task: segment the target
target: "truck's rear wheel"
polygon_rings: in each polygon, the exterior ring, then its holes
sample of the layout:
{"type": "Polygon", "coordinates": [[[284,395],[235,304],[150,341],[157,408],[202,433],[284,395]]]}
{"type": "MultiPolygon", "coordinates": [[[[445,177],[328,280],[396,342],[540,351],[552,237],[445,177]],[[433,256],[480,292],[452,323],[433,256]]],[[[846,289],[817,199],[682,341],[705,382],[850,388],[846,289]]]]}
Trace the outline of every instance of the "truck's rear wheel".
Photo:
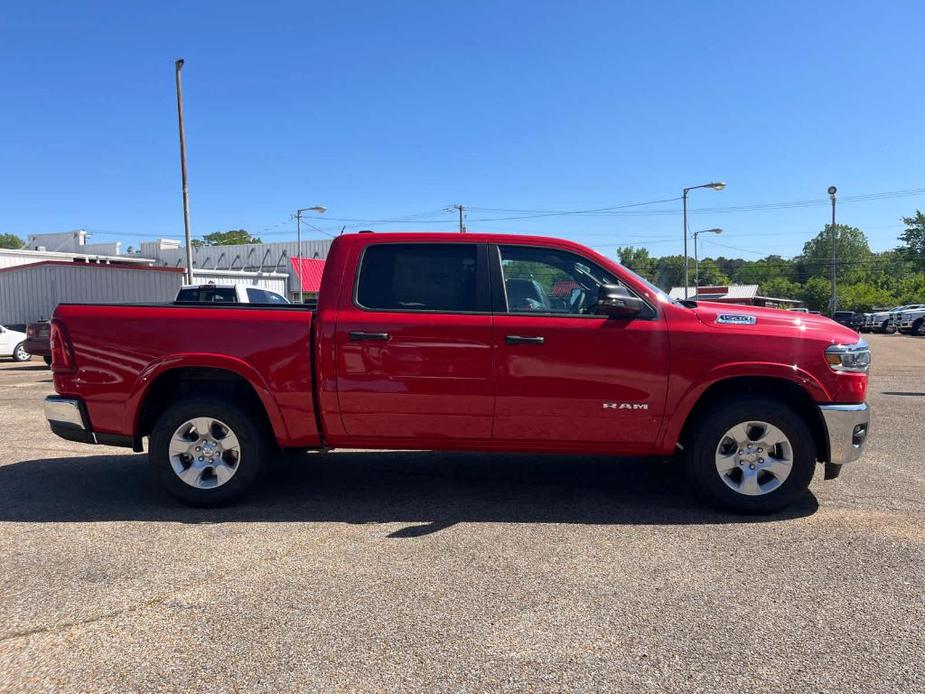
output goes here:
{"type": "Polygon", "coordinates": [[[703,416],[692,428],[692,440],[687,450],[687,462],[691,478],[699,493],[713,504],[738,513],[771,513],[787,506],[806,490],[812,478],[816,462],[816,450],[811,433],[801,417],[784,404],[752,397],[747,397],[716,407],[703,416]]]}
{"type": "Polygon", "coordinates": [[[261,478],[269,453],[268,434],[252,414],[234,404],[211,398],[196,397],[183,400],[167,408],[155,423],[150,435],[149,458],[160,480],[171,494],[188,504],[200,506],[217,506],[227,504],[239,498],[261,478]]]}
{"type": "Polygon", "coordinates": [[[14,361],[19,362],[27,361],[31,359],[30,353],[26,351],[23,341],[15,346],[15,348],[13,351],[12,357],[14,361]]]}

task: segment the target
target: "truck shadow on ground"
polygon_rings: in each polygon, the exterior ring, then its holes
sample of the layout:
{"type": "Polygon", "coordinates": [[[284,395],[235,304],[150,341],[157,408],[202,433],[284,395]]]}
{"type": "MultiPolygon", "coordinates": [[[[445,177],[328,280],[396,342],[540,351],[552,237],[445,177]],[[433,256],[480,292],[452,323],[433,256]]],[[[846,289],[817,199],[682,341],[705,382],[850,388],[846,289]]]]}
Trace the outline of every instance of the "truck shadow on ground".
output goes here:
{"type": "Polygon", "coordinates": [[[410,452],[344,452],[287,456],[276,459],[266,482],[237,505],[218,509],[185,508],[162,491],[147,464],[146,455],[111,455],[30,460],[0,467],[0,521],[31,522],[165,521],[190,523],[277,522],[403,523],[408,526],[388,534],[392,538],[418,537],[461,523],[476,522],[636,525],[641,524],[708,524],[768,522],[812,515],[819,506],[809,491],[787,511],[767,516],[739,516],[711,510],[691,494],[678,461],[619,460],[597,457],[410,452]]]}

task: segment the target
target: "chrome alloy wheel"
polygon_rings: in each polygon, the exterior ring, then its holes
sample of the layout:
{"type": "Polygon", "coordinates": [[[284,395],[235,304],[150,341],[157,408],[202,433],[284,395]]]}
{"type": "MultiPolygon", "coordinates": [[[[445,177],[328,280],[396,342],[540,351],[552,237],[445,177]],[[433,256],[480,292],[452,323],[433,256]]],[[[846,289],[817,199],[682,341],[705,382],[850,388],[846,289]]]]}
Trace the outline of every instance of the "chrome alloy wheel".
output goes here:
{"type": "Polygon", "coordinates": [[[239,466],[242,453],[240,444],[234,432],[225,424],[219,420],[209,417],[198,417],[187,421],[178,427],[171,438],[168,451],[171,466],[176,475],[189,486],[201,489],[209,489],[222,486],[233,477],[239,466]]]}
{"type": "Polygon", "coordinates": [[[792,445],[786,435],[778,428],[766,422],[758,421],[745,421],[729,429],[721,439],[716,449],[715,457],[716,469],[724,483],[733,490],[744,495],[758,496],[770,493],[782,485],[790,475],[794,460],[792,445]]]}
{"type": "Polygon", "coordinates": [[[28,361],[31,357],[30,353],[26,351],[23,344],[21,342],[15,349],[14,357],[16,361],[28,361]]]}

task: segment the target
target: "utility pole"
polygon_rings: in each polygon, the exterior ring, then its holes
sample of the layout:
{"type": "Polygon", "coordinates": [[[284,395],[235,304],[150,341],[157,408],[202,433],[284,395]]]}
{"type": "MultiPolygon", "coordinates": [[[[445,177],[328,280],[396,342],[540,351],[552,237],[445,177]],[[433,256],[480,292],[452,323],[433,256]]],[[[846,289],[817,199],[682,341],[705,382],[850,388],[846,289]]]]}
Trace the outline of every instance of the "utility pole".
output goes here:
{"type": "Polygon", "coordinates": [[[459,204],[451,206],[458,211],[459,223],[459,233],[466,233],[466,229],[464,223],[464,216],[463,218],[464,210],[464,205],[459,204]]]}
{"type": "Polygon", "coordinates": [[[175,72],[177,99],[179,134],[181,165],[182,189],[187,270],[186,272],[187,284],[193,284],[193,267],[189,210],[189,201],[184,127],[181,71],[185,61],[181,58],[175,61],[175,72]]]}
{"type": "Polygon", "coordinates": [[[322,214],[328,211],[326,207],[319,205],[308,208],[301,208],[296,210],[295,217],[297,224],[297,245],[298,271],[297,273],[299,298],[298,303],[303,303],[303,283],[301,274],[302,270],[302,264],[301,223],[302,213],[309,211],[322,214]]]}
{"type": "Polygon", "coordinates": [[[836,198],[837,188],[834,186],[830,186],[827,191],[831,200],[832,216],[831,227],[832,249],[832,262],[831,275],[832,293],[830,302],[831,306],[830,316],[834,316],[834,314],[837,309],[837,286],[836,282],[837,276],[836,264],[837,260],[836,251],[837,234],[836,223],[836,198]]]}

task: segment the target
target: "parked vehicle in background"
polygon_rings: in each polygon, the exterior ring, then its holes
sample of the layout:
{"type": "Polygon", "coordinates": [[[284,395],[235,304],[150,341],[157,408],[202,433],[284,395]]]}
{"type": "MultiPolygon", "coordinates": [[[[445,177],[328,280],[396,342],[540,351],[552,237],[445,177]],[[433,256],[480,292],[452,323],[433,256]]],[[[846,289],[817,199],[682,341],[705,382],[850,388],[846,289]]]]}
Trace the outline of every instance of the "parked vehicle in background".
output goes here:
{"type": "Polygon", "coordinates": [[[904,334],[925,335],[925,305],[918,305],[905,310],[901,311],[897,320],[897,329],[904,334]]]}
{"type": "Polygon", "coordinates": [[[181,303],[264,304],[290,304],[289,300],[277,293],[263,288],[239,284],[231,285],[217,285],[213,283],[198,285],[185,285],[180,288],[175,301],[181,303]]]}
{"type": "Polygon", "coordinates": [[[28,324],[26,332],[25,349],[31,354],[35,356],[41,356],[47,365],[51,365],[50,336],[50,321],[44,320],[28,324]]]}
{"type": "Polygon", "coordinates": [[[833,320],[838,323],[847,327],[851,327],[853,322],[855,319],[855,312],[851,311],[835,311],[832,317],[833,320]]]}
{"type": "Polygon", "coordinates": [[[904,306],[900,306],[886,310],[876,311],[872,313],[870,321],[871,325],[871,331],[877,333],[893,334],[896,330],[891,321],[890,316],[895,311],[903,310],[904,306]]]}
{"type": "Polygon", "coordinates": [[[12,330],[0,325],[0,357],[11,357],[15,362],[27,361],[31,359],[31,354],[26,350],[25,346],[26,334],[21,332],[12,330]]]}
{"type": "Polygon", "coordinates": [[[856,312],[851,318],[848,324],[849,327],[858,332],[860,332],[864,322],[864,313],[856,312]]]}
{"type": "Polygon", "coordinates": [[[192,505],[220,505],[237,499],[263,475],[273,449],[365,448],[570,453],[665,457],[677,453],[696,489],[711,503],[739,512],[764,513],[792,504],[804,493],[820,460],[829,479],[861,455],[868,431],[867,381],[870,350],[856,333],[826,318],[761,307],[675,300],[616,262],[574,242],[518,235],[425,233],[363,233],[338,236],[330,247],[316,312],[298,305],[247,307],[232,304],[114,305],[59,305],[51,325],[55,396],[46,400],[46,416],[54,433],[71,440],[142,448],[142,437],[149,437],[149,460],[169,492],[192,505]]]}
{"type": "Polygon", "coordinates": [[[908,333],[909,329],[901,329],[900,325],[901,321],[901,317],[904,312],[914,311],[925,308],[925,304],[909,304],[890,310],[890,323],[894,331],[899,331],[904,333],[908,333]]]}
{"type": "Polygon", "coordinates": [[[859,314],[860,318],[858,322],[858,331],[862,333],[867,333],[871,330],[870,326],[871,312],[864,312],[859,314]]]}

